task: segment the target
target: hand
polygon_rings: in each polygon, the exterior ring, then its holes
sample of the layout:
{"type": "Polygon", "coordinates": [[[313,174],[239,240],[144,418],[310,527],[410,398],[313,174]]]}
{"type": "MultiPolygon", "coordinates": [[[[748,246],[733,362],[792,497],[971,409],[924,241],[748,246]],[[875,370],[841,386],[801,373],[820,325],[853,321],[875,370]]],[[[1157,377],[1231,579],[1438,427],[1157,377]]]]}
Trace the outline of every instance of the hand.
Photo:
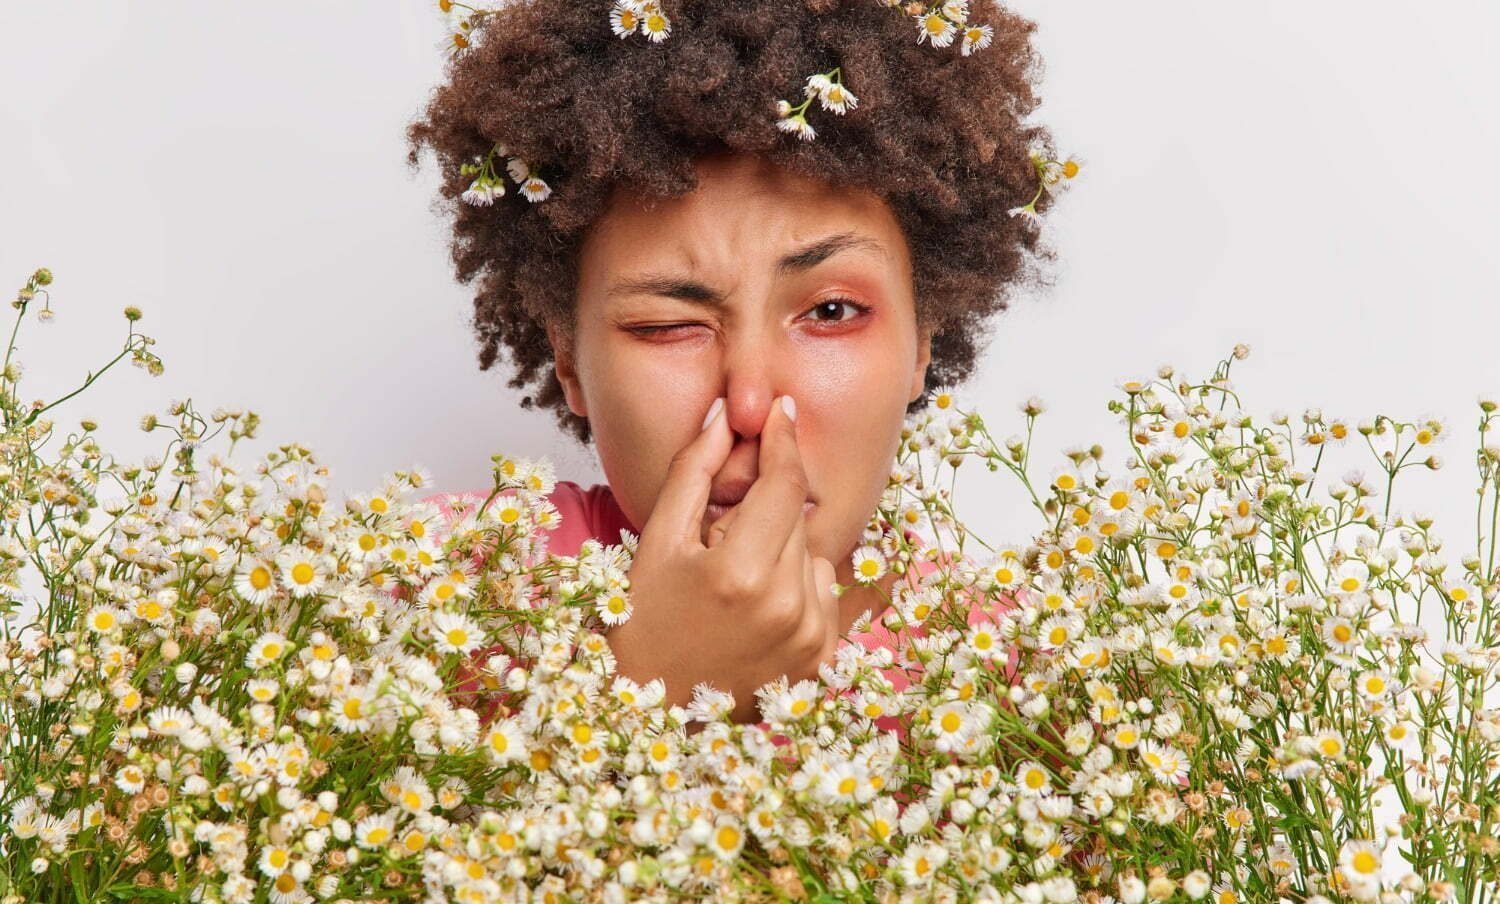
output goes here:
{"type": "Polygon", "coordinates": [[[742,500],[711,527],[705,544],[701,525],[713,481],[733,447],[733,435],[722,409],[702,432],[674,457],[653,511],[643,527],[629,573],[633,612],[629,620],[607,632],[619,672],[640,682],[663,678],[668,703],[687,705],[694,685],[704,681],[735,696],[734,721],[757,721],[756,689],[784,674],[790,682],[816,676],[819,663],[831,657],[840,637],[839,605],[830,588],[837,577],[830,561],[808,554],[803,507],[809,488],[795,438],[795,423],[777,399],[761,431],[757,478],[742,500]]]}

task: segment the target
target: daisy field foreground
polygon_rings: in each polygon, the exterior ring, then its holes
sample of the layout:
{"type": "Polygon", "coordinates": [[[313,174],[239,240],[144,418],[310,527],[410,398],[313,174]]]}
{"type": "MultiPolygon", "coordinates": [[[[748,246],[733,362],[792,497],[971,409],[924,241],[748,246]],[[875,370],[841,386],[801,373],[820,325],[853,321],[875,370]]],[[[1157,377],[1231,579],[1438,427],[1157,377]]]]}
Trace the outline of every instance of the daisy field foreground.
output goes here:
{"type": "Polygon", "coordinates": [[[1201,382],[1161,367],[1154,380],[1124,381],[1109,406],[1124,427],[1129,452],[1107,471],[1103,445],[1078,447],[1034,482],[1029,451],[1042,400],[1023,402],[1024,433],[995,441],[984,418],[941,389],[907,425],[886,493],[854,557],[860,581],[903,574],[877,628],[895,636],[894,649],[846,642],[816,680],[772,682],[758,692],[764,724],[731,724],[729,695],[701,685],[688,708],[664,705],[664,687],[616,675],[606,631],[630,616],[632,535],[555,557],[544,542],[558,522],[550,463],[493,455],[494,491],[484,500],[434,497],[424,469],[396,470],[376,489],[333,500],[329,470],[305,447],[288,443],[246,468],[233,462],[234,445],[259,429],[255,413],[175,402],[140,426],[169,434],[163,455],[123,464],[97,446],[92,422],[60,424],[65,404],[122,359],[162,372],[132,307],[123,351],[56,402],[22,403],[15,338],[28,319],[52,320],[49,271],[39,270],[22,286],[0,380],[0,901],[187,900],[196,902],[770,900],[1093,902],[1500,901],[1500,646],[1495,609],[1500,446],[1492,437],[1497,401],[1479,400],[1477,544],[1450,566],[1429,517],[1391,514],[1392,487],[1401,470],[1441,466],[1431,447],[1449,433],[1442,421],[1273,416],[1264,424],[1242,409],[1228,374],[1243,345],[1201,382]],[[1040,517],[1032,539],[994,546],[965,529],[954,510],[957,471],[967,462],[1013,475],[1040,517]],[[1319,475],[1325,451],[1345,442],[1369,446],[1377,474],[1319,475]]]}

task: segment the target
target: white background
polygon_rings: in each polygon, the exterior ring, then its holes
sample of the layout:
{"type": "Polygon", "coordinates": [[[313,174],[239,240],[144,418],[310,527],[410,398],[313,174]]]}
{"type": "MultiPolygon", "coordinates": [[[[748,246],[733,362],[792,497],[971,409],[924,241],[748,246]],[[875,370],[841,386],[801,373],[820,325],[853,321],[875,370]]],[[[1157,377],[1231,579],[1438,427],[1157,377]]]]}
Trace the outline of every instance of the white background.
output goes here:
{"type": "MultiPolygon", "coordinates": [[[[402,132],[440,76],[445,29],[433,3],[160,3],[5,4],[0,10],[0,284],[9,293],[39,264],[54,269],[54,324],[23,327],[24,396],[52,400],[117,351],[126,333],[121,308],[137,304],[168,370],[160,379],[122,365],[61,412],[61,425],[94,416],[108,447],[131,459],[162,448],[165,437],[136,430],[137,417],[188,395],[203,409],[240,404],[263,414],[262,437],[242,460],[289,441],[311,445],[345,493],[373,487],[390,469],[424,464],[441,490],[487,488],[492,453],[551,457],[561,476],[587,485],[603,479],[592,454],[558,432],[549,413],[522,412],[501,368],[481,375],[467,326],[471,293],[450,278],[445,223],[430,211],[437,169],[408,172],[402,132]]],[[[1054,128],[1060,152],[1083,154],[1087,167],[1047,225],[1060,257],[1056,286],[1003,314],[979,372],[962,397],[986,414],[998,439],[1021,428],[1015,404],[1033,394],[1049,402],[1033,451],[1041,480],[1067,444],[1102,440],[1117,474],[1126,450],[1122,429],[1104,407],[1120,378],[1151,375],[1162,362],[1201,378],[1240,340],[1255,350],[1235,371],[1248,408],[1260,415],[1318,404],[1330,415],[1442,415],[1452,428],[1445,471],[1403,475],[1395,508],[1420,504],[1438,513],[1454,553],[1472,546],[1476,395],[1500,393],[1496,346],[1500,298],[1500,115],[1486,86],[1500,83],[1493,42],[1500,20],[1494,4],[1448,0],[1395,14],[1352,2],[1064,4],[1028,0],[1015,6],[1040,24],[1036,39],[1047,63],[1038,118],[1054,128]]],[[[1010,478],[967,469],[959,485],[960,512],[983,537],[1021,541],[1037,524],[1010,478]]],[[[1375,469],[1367,451],[1337,459],[1375,469]]]]}
{"type": "MultiPolygon", "coordinates": [[[[156,3],[3,4],[0,18],[0,285],[9,293],[38,265],[54,269],[52,325],[25,324],[23,396],[53,400],[120,349],[125,304],[140,306],[168,369],[161,379],[122,365],[59,414],[61,427],[93,416],[107,447],[127,459],[163,449],[165,437],[136,430],[138,417],[188,395],[204,410],[238,404],[263,414],[262,439],[244,448],[243,463],[283,442],[303,442],[332,467],[336,492],[373,488],[390,469],[424,464],[440,490],[487,489],[492,453],[551,457],[561,476],[587,485],[603,479],[594,457],[557,431],[550,413],[522,412],[500,369],[481,375],[467,326],[471,295],[450,278],[445,223],[431,212],[437,170],[407,171],[403,132],[440,76],[445,29],[433,3],[340,2],[156,3]]],[[[1255,3],[1023,3],[1047,66],[1037,118],[1054,128],[1060,152],[1083,154],[1088,165],[1047,226],[1061,259],[1056,286],[1004,314],[978,374],[961,397],[986,415],[998,439],[1021,428],[1015,404],[1034,394],[1050,403],[1033,449],[1041,481],[1066,445],[1098,439],[1110,450],[1105,465],[1121,474],[1126,437],[1104,406],[1122,377],[1149,376],[1164,362],[1200,379],[1239,341],[1255,350],[1235,371],[1247,408],[1259,416],[1316,405],[1343,417],[1440,415],[1450,424],[1445,470],[1403,474],[1394,509],[1435,512],[1451,564],[1473,546],[1476,395],[1500,396],[1500,174],[1500,118],[1490,86],[1500,84],[1500,8],[1483,0],[1440,0],[1417,7],[1289,0],[1255,3]]],[[[1039,525],[1012,479],[968,468],[959,485],[959,514],[991,541],[1024,541],[1039,525]]],[[[1323,471],[1335,478],[1351,463],[1379,476],[1370,455],[1355,445],[1323,471]]]]}

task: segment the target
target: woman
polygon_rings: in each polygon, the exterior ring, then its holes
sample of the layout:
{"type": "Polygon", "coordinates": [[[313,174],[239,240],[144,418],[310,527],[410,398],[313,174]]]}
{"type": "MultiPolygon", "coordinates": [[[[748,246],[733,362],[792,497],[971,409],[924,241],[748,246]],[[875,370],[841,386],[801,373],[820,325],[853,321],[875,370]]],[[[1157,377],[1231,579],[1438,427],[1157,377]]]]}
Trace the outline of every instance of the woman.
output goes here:
{"type": "Polygon", "coordinates": [[[671,702],[686,703],[699,681],[734,693],[737,721],[755,718],[754,689],[780,675],[809,678],[860,614],[884,609],[894,577],[833,597],[830,583],[853,584],[851,560],[889,477],[905,414],[925,406],[927,389],[960,381],[972,372],[985,326],[1042,256],[1030,216],[1048,205],[1031,152],[1051,137],[1020,119],[1033,110],[1031,24],[989,2],[950,2],[911,13],[867,0],[711,0],[677,5],[521,0],[477,20],[422,119],[410,127],[411,163],[429,146],[443,163],[459,280],[481,279],[473,317],[483,370],[506,348],[516,369],[511,387],[540,384],[521,404],[548,407],[581,442],[593,441],[608,483],[586,490],[564,480],[552,496],[565,521],[608,543],[625,527],[641,537],[630,573],[634,615],[609,635],[620,672],[638,680],[664,677],[671,702]],[[491,174],[500,157],[520,190],[500,195],[491,174]],[[794,115],[776,100],[800,86],[807,99],[794,115]],[[816,98],[824,112],[812,137],[816,98]]]}

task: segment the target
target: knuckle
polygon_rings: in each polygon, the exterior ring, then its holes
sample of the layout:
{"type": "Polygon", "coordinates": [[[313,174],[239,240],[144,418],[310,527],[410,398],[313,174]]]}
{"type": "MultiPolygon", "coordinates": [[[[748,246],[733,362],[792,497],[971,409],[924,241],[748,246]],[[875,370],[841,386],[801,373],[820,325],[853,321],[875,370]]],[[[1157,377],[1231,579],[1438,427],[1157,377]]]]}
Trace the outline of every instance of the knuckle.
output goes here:
{"type": "Polygon", "coordinates": [[[750,566],[716,569],[716,585],[720,595],[738,601],[746,601],[758,599],[764,595],[766,584],[765,576],[761,569],[750,566]]]}
{"type": "Polygon", "coordinates": [[[800,647],[800,637],[802,614],[800,607],[791,600],[776,600],[765,612],[766,627],[774,636],[793,638],[794,648],[800,647]]]}

